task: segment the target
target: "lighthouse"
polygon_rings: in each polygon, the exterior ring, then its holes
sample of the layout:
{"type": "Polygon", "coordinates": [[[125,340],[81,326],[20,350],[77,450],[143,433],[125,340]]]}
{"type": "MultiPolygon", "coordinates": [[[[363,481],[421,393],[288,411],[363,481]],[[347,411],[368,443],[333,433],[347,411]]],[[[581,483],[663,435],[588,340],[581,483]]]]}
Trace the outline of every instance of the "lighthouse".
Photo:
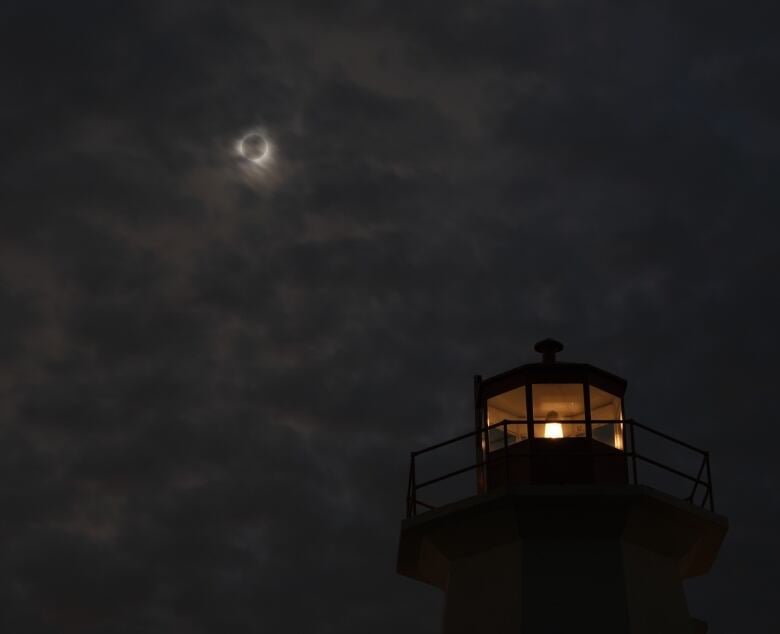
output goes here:
{"type": "Polygon", "coordinates": [[[628,417],[625,407],[626,380],[589,364],[558,361],[563,344],[548,338],[535,345],[541,359],[486,379],[474,377],[475,429],[412,452],[406,503],[406,518],[402,521],[397,569],[400,574],[440,588],[445,594],[443,634],[567,634],[578,631],[605,634],[701,634],[707,631],[706,622],[689,614],[683,581],[710,571],[728,527],[725,517],[716,513],[708,453],[667,433],[671,421],[664,421],[664,431],[628,417]]]}

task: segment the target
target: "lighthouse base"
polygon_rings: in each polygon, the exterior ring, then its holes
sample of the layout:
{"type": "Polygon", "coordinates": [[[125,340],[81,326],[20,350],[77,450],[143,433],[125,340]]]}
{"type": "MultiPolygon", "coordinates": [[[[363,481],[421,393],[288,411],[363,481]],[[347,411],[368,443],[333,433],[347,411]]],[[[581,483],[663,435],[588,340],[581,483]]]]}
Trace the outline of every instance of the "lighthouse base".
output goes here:
{"type": "Polygon", "coordinates": [[[682,580],[709,571],[727,529],[726,519],[646,487],[628,486],[525,486],[479,495],[403,521],[397,570],[402,574],[439,587],[446,592],[443,634],[507,633],[540,634],[575,631],[608,634],[701,634],[707,626],[689,615],[682,580]]]}

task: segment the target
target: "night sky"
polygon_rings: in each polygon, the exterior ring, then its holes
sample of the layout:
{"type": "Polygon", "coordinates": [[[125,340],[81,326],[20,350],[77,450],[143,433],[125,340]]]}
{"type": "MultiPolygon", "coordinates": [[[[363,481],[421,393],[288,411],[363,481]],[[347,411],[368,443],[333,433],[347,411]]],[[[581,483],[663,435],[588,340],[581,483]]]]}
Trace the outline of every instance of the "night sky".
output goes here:
{"type": "Polygon", "coordinates": [[[712,574],[687,584],[691,613],[710,622],[711,634],[780,632],[778,371],[780,146],[780,5],[774,1],[462,1],[88,2],[5,0],[0,21],[0,210],[0,631],[12,633],[188,633],[437,634],[443,605],[440,592],[394,573],[410,451],[473,428],[472,379],[538,360],[532,344],[549,335],[567,344],[560,360],[593,363],[628,379],[627,414],[711,451],[717,508],[732,525],[712,574]],[[241,157],[235,144],[251,130],[266,134],[270,154],[257,165],[241,157]]]}

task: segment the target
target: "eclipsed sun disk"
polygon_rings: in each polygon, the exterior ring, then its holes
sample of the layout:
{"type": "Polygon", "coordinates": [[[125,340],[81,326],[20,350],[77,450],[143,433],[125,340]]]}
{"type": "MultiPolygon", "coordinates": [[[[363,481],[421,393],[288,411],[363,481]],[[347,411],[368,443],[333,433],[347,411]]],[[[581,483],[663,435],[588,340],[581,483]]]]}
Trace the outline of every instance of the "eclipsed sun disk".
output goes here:
{"type": "Polygon", "coordinates": [[[259,163],[267,156],[269,149],[269,145],[266,139],[260,133],[250,133],[241,139],[239,146],[239,150],[242,156],[248,160],[255,163],[259,163]]]}

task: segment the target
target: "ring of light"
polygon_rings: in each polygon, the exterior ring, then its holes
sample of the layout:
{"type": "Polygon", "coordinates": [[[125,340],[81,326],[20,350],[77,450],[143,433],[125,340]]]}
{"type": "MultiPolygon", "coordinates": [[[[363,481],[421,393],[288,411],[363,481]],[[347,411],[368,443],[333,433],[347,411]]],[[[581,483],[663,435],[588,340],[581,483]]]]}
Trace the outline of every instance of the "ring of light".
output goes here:
{"type": "Polygon", "coordinates": [[[248,134],[241,139],[239,146],[239,151],[244,158],[256,164],[259,164],[267,157],[270,147],[268,142],[262,134],[255,132],[248,134]],[[247,151],[245,145],[248,139],[254,138],[252,137],[259,137],[263,142],[264,149],[261,155],[257,157],[251,158],[247,155],[247,151]]]}

